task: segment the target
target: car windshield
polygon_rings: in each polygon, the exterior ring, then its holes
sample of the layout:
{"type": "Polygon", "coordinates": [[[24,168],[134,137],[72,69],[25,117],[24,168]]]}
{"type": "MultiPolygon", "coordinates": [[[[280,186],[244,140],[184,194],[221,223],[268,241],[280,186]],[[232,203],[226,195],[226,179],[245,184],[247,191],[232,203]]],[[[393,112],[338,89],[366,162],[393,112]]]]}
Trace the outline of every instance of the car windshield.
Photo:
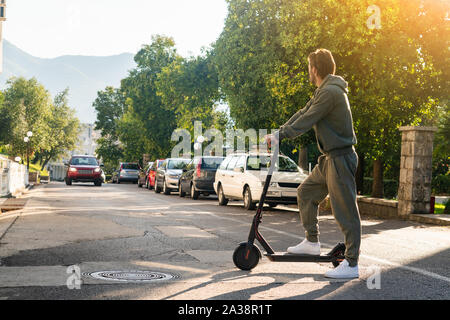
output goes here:
{"type": "Polygon", "coordinates": [[[202,158],[201,164],[201,168],[204,169],[216,169],[220,166],[224,159],[225,158],[219,157],[215,157],[217,158],[202,158]]]}
{"type": "Polygon", "coordinates": [[[169,160],[168,163],[167,169],[182,169],[192,160],[188,159],[177,159],[175,160],[169,160]]]}
{"type": "Polygon", "coordinates": [[[122,164],[122,169],[129,170],[138,170],[140,169],[138,164],[127,163],[123,163],[125,164],[122,164]]]}
{"type": "Polygon", "coordinates": [[[76,157],[78,158],[73,158],[71,161],[71,165],[80,165],[97,166],[98,164],[98,163],[96,159],[91,157],[76,157]]]}
{"type": "MultiPolygon", "coordinates": [[[[257,171],[262,170],[267,170],[270,166],[270,156],[249,156],[247,163],[247,170],[257,171]]],[[[290,158],[284,157],[279,157],[278,165],[276,163],[276,170],[283,172],[299,172],[298,166],[290,158]]]]}

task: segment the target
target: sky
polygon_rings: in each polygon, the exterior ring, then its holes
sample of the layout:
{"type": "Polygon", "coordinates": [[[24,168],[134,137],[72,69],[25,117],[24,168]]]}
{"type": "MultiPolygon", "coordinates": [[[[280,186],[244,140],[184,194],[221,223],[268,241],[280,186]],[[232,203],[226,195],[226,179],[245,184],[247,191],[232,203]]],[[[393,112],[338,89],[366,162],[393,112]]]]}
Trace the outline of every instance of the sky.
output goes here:
{"type": "Polygon", "coordinates": [[[63,55],[83,55],[104,56],[118,54],[125,52],[136,53],[143,44],[151,43],[151,35],[160,34],[173,37],[179,53],[184,56],[198,55],[202,47],[207,47],[218,38],[223,28],[227,12],[226,0],[40,0],[7,0],[7,21],[3,23],[3,37],[21,49],[34,56],[44,58],[52,58],[63,55]]]}

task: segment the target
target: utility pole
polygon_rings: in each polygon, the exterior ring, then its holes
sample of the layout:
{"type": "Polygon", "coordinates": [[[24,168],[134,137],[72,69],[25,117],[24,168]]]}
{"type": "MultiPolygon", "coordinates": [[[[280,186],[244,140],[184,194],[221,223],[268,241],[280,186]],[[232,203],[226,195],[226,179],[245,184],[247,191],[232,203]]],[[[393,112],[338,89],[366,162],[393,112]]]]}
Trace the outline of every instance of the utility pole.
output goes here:
{"type": "Polygon", "coordinates": [[[3,22],[4,21],[6,20],[6,0],[0,0],[0,74],[2,73],[3,69],[3,38],[2,34],[3,22]]]}

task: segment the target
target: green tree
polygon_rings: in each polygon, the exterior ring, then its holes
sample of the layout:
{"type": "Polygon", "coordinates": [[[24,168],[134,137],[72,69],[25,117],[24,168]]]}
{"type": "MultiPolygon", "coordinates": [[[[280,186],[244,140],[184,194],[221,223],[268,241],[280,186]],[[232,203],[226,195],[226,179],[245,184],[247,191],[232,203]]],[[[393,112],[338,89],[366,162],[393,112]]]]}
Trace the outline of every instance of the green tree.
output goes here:
{"type": "Polygon", "coordinates": [[[47,148],[36,152],[33,163],[41,162],[41,169],[42,171],[49,161],[58,159],[68,151],[73,149],[77,144],[80,131],[80,124],[79,120],[75,115],[75,110],[70,108],[68,104],[68,99],[69,89],[67,89],[56,95],[54,102],[51,106],[51,112],[46,120],[47,131],[50,138],[50,140],[47,148]]]}
{"type": "MultiPolygon", "coordinates": [[[[267,56],[267,51],[259,55],[257,59],[263,57],[272,62],[273,68],[268,83],[273,95],[279,101],[281,121],[284,114],[291,114],[311,96],[311,88],[308,83],[307,55],[321,46],[333,51],[338,67],[338,74],[343,76],[350,84],[350,102],[352,106],[359,143],[357,147],[361,159],[365,158],[373,163],[374,179],[373,196],[382,196],[383,165],[395,166],[400,151],[400,136],[398,128],[403,125],[433,122],[433,115],[441,97],[445,94],[446,86],[441,83],[448,78],[448,63],[436,67],[437,62],[448,61],[448,18],[448,3],[444,6],[444,1],[396,0],[382,0],[375,2],[381,9],[382,24],[380,29],[368,29],[367,22],[369,15],[366,10],[373,2],[356,0],[335,1],[331,0],[280,1],[274,0],[230,1],[230,15],[232,19],[242,19],[236,7],[245,7],[242,11],[244,16],[265,17],[264,12],[270,12],[275,32],[270,39],[280,47],[279,54],[267,56]]],[[[242,54],[254,52],[252,44],[242,46],[243,40],[235,40],[237,50],[243,50],[242,54]]],[[[241,28],[243,34],[252,30],[253,23],[249,26],[242,23],[234,29],[241,28]]],[[[247,39],[242,35],[238,35],[237,39],[247,39]]],[[[252,63],[246,63],[247,68],[252,63]]]]}
{"type": "Polygon", "coordinates": [[[97,114],[97,119],[95,123],[95,130],[100,130],[101,134],[101,138],[97,140],[98,147],[96,151],[97,155],[102,159],[106,170],[109,174],[118,163],[123,156],[123,149],[119,142],[118,122],[124,114],[126,97],[121,90],[112,87],[108,87],[103,91],[99,91],[96,99],[93,104],[97,114]]]}
{"type": "Polygon", "coordinates": [[[142,153],[151,154],[153,158],[157,158],[166,157],[170,152],[172,145],[170,141],[172,133],[176,128],[176,116],[174,111],[166,108],[157,94],[157,85],[158,75],[164,68],[168,66],[176,60],[180,58],[176,51],[173,39],[162,36],[153,36],[151,44],[145,46],[136,54],[135,59],[137,66],[135,69],[131,70],[128,77],[122,80],[121,89],[124,93],[127,99],[127,108],[120,122],[118,134],[120,140],[124,147],[124,151],[128,156],[141,157],[142,153]],[[126,130],[132,130],[131,133],[126,130]]]}
{"type": "MultiPolygon", "coordinates": [[[[266,1],[256,0],[243,1],[239,0],[228,0],[228,14],[223,31],[214,46],[216,66],[218,71],[220,87],[230,108],[230,114],[237,128],[245,130],[249,128],[260,129],[275,129],[287,121],[290,117],[307,103],[313,91],[307,72],[297,73],[287,73],[288,64],[292,64],[300,59],[301,55],[293,54],[283,46],[282,35],[284,28],[279,18],[283,0],[275,0],[266,1]],[[284,86],[288,79],[293,81],[288,86],[284,86]],[[292,58],[293,62],[287,59],[292,58]]],[[[285,141],[282,146],[283,152],[291,156],[298,153],[298,145],[303,151],[315,141],[315,134],[311,131],[303,136],[293,141],[285,141]]],[[[307,167],[307,163],[302,163],[303,167],[307,167]]]]}
{"type": "Polygon", "coordinates": [[[194,129],[194,121],[201,121],[204,128],[214,127],[224,132],[226,123],[223,123],[222,113],[217,111],[217,107],[220,97],[218,82],[218,78],[215,66],[212,61],[212,52],[207,52],[205,56],[193,57],[189,59],[177,59],[161,71],[158,75],[158,79],[156,83],[157,89],[157,95],[161,97],[164,108],[175,113],[177,127],[189,130],[193,137],[194,129]]]}
{"type": "Polygon", "coordinates": [[[27,146],[24,140],[28,131],[33,131],[33,136],[29,141],[31,153],[49,149],[51,144],[52,138],[49,134],[48,126],[46,122],[49,118],[52,110],[52,102],[50,94],[35,78],[28,80],[22,78],[12,78],[7,81],[7,87],[4,91],[4,103],[0,107],[0,122],[2,125],[0,136],[4,143],[9,145],[9,152],[13,155],[20,155],[24,158],[27,146]]]}

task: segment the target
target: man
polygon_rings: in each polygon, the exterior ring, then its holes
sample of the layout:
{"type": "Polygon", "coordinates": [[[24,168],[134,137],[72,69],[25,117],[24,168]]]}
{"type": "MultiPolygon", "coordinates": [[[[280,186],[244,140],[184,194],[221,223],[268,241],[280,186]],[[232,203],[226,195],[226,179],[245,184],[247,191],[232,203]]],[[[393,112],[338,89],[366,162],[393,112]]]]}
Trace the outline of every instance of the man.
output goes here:
{"type": "Polygon", "coordinates": [[[346,247],[345,260],[335,269],[328,271],[325,276],[331,278],[347,279],[359,277],[358,262],[361,238],[361,228],[360,217],[356,199],[356,189],[355,176],[358,160],[354,147],[357,141],[353,126],[352,116],[347,94],[348,85],[342,77],[335,76],[336,66],[332,53],[325,49],[320,49],[308,55],[310,80],[317,88],[313,97],[302,110],[298,111],[275,135],[270,135],[266,137],[268,141],[276,141],[278,135],[279,142],[285,138],[294,138],[314,128],[319,148],[322,154],[318,160],[318,164],[309,176],[298,189],[298,201],[299,209],[306,236],[305,240],[297,246],[288,248],[288,253],[295,254],[301,254],[320,255],[320,249],[318,219],[318,205],[329,194],[332,211],[339,226],[344,234],[346,247]]]}

